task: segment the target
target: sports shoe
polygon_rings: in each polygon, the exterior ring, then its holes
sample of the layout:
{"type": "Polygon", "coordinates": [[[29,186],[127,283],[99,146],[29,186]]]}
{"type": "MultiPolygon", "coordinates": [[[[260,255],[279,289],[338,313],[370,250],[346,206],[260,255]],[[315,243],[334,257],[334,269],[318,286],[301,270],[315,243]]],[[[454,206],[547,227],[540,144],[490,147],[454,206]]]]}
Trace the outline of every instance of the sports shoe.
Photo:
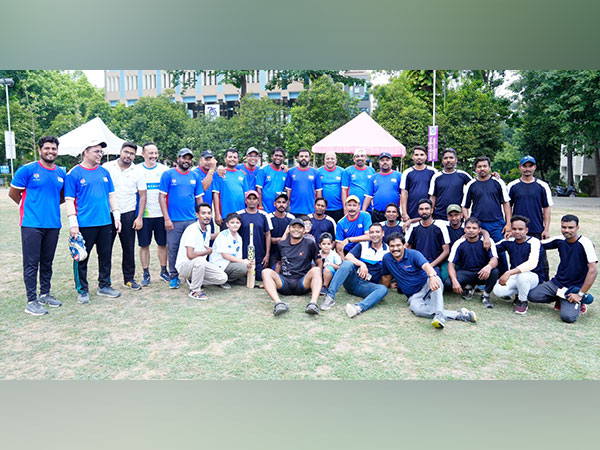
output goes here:
{"type": "Polygon", "coordinates": [[[196,300],[204,301],[208,300],[208,296],[202,290],[194,292],[195,291],[190,290],[188,294],[188,298],[189,297],[196,300]]]}
{"type": "Polygon", "coordinates": [[[149,286],[151,281],[150,273],[148,272],[144,272],[143,275],[141,282],[141,286],[149,286]]]}
{"type": "Polygon", "coordinates": [[[288,306],[283,302],[279,302],[274,305],[274,310],[273,312],[274,316],[278,316],[288,311],[288,306]]]}
{"type": "Polygon", "coordinates": [[[346,313],[350,319],[354,317],[362,312],[361,308],[359,306],[349,303],[347,303],[345,307],[346,313]]]}
{"type": "Polygon", "coordinates": [[[171,279],[169,273],[166,271],[163,272],[161,271],[159,278],[163,281],[167,283],[170,283],[171,279]]]}
{"type": "Polygon", "coordinates": [[[459,313],[455,320],[458,320],[468,322],[476,323],[477,321],[477,317],[474,311],[471,311],[466,308],[462,308],[457,312],[459,313]]]}
{"type": "Polygon", "coordinates": [[[324,286],[322,286],[320,293],[320,295],[326,295],[328,291],[328,289],[324,286]]]}
{"type": "Polygon", "coordinates": [[[127,287],[133,290],[139,290],[143,287],[134,280],[130,280],[132,281],[124,282],[124,287],[127,287]]]}
{"type": "Polygon", "coordinates": [[[32,315],[37,316],[48,314],[48,310],[47,310],[41,305],[39,301],[35,300],[36,301],[32,301],[28,302],[24,311],[25,312],[32,315]]]}
{"type": "Polygon", "coordinates": [[[79,293],[78,296],[78,303],[83,304],[88,304],[90,303],[89,294],[88,292],[83,292],[85,293],[79,293]]]}
{"type": "Polygon", "coordinates": [[[581,314],[585,314],[587,311],[587,305],[583,303],[581,303],[580,315],[581,314]]]}
{"type": "Polygon", "coordinates": [[[517,314],[524,315],[527,313],[528,307],[528,303],[526,300],[525,302],[521,301],[517,301],[514,306],[513,311],[517,314]]]}
{"type": "Polygon", "coordinates": [[[121,293],[110,286],[105,286],[107,287],[99,288],[97,290],[97,295],[102,296],[113,298],[115,298],[120,297],[121,293]]]}
{"type": "Polygon", "coordinates": [[[436,313],[431,323],[432,326],[436,328],[443,329],[445,326],[445,319],[443,315],[444,314],[437,312],[439,313],[436,313]]]}
{"type": "Polygon", "coordinates": [[[169,288],[172,289],[178,289],[180,284],[180,282],[179,278],[174,278],[170,280],[169,284],[169,288]]]}
{"type": "Polygon", "coordinates": [[[335,299],[330,296],[326,294],[324,300],[322,301],[320,309],[322,310],[326,310],[330,309],[334,304],[335,306],[335,299]]]}
{"type": "Polygon", "coordinates": [[[45,295],[40,295],[38,299],[39,303],[45,305],[52,307],[58,307],[62,306],[62,303],[53,296],[50,294],[43,294],[45,295]]]}
{"type": "Polygon", "coordinates": [[[470,300],[473,298],[474,290],[474,289],[468,286],[466,286],[464,290],[463,288],[463,293],[461,296],[462,299],[466,300],[470,300]]]}
{"type": "Polygon", "coordinates": [[[310,315],[318,315],[319,313],[319,306],[315,303],[308,303],[306,307],[305,312],[310,315]]]}
{"type": "Polygon", "coordinates": [[[481,300],[484,306],[489,309],[493,309],[494,307],[494,305],[489,294],[486,295],[485,293],[481,295],[481,300]]]}
{"type": "Polygon", "coordinates": [[[223,289],[227,290],[231,289],[231,285],[230,284],[226,282],[219,286],[223,289]]]}

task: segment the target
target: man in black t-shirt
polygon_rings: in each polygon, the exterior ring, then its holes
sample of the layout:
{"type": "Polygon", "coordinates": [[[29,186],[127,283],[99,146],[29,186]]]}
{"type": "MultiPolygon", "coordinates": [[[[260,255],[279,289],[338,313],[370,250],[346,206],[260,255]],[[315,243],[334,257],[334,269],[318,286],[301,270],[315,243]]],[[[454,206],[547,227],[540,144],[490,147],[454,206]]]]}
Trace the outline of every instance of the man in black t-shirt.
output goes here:
{"type": "Polygon", "coordinates": [[[274,203],[275,211],[271,213],[267,214],[267,218],[270,222],[271,230],[271,238],[270,257],[268,265],[269,268],[274,269],[278,255],[278,244],[282,239],[289,224],[294,217],[292,214],[285,212],[287,211],[289,198],[286,193],[281,193],[276,196],[274,203]]]}
{"type": "Polygon", "coordinates": [[[317,303],[322,285],[322,264],[316,243],[312,240],[304,238],[304,221],[296,218],[291,221],[289,227],[289,237],[279,242],[279,253],[275,270],[267,268],[262,271],[262,276],[265,290],[274,303],[274,315],[277,316],[284,313],[288,310],[288,306],[280,300],[279,295],[302,295],[311,290],[311,299],[304,312],[310,314],[319,314],[319,308],[317,303]]]}

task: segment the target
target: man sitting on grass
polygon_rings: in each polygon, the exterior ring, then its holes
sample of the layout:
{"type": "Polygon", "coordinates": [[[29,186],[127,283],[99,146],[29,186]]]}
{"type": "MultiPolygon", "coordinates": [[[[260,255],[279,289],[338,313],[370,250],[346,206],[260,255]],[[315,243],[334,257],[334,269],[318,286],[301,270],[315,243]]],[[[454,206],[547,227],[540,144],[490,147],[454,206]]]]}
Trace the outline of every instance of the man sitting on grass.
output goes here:
{"type": "Polygon", "coordinates": [[[382,262],[382,284],[389,288],[394,278],[399,293],[404,293],[407,297],[410,310],[417,316],[433,319],[431,325],[436,328],[444,328],[446,319],[467,321],[475,323],[477,319],[475,313],[462,307],[459,311],[444,310],[444,305],[441,280],[433,268],[421,253],[415,250],[405,249],[405,236],[400,233],[393,233],[388,238],[389,253],[384,256],[382,262]]]}
{"type": "Polygon", "coordinates": [[[560,263],[554,278],[537,286],[529,292],[528,301],[536,303],[548,303],[555,302],[555,308],[560,310],[562,320],[568,323],[573,323],[578,319],[579,315],[585,312],[586,305],[592,302],[593,298],[588,292],[597,277],[597,265],[598,261],[593,243],[588,238],[578,235],[579,225],[579,220],[577,216],[569,214],[561,217],[561,230],[563,237],[557,237],[542,241],[544,249],[559,249],[560,263]]]}
{"type": "Polygon", "coordinates": [[[315,241],[304,237],[305,225],[301,219],[295,218],[289,224],[289,236],[279,243],[279,252],[275,271],[269,268],[263,269],[262,274],[265,290],[274,303],[274,315],[278,316],[288,311],[288,306],[280,300],[279,294],[286,295],[303,295],[311,290],[311,299],[305,310],[307,314],[315,315],[319,313],[319,308],[317,303],[322,285],[322,262],[315,241]]]}

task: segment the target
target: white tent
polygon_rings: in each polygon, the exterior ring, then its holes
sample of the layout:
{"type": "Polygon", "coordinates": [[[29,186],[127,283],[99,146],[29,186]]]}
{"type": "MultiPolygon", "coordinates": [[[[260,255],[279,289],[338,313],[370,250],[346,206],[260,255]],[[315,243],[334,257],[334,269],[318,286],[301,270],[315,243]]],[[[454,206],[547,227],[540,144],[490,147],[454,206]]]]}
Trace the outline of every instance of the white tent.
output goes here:
{"type": "MultiPolygon", "coordinates": [[[[97,117],[58,138],[59,144],[58,155],[66,155],[77,156],[81,154],[90,140],[95,139],[99,139],[108,143],[104,153],[111,155],[119,155],[121,146],[125,140],[121,139],[112,133],[100,118],[97,117]]],[[[138,145],[136,154],[141,155],[141,147],[138,145]]]]}

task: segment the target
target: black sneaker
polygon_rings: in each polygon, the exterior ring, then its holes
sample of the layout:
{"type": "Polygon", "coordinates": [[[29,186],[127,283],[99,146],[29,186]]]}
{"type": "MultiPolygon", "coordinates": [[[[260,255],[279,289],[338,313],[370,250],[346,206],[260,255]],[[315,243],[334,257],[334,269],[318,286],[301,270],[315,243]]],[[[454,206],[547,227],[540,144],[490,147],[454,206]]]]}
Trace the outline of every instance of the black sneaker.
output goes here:
{"type": "Polygon", "coordinates": [[[171,278],[168,272],[166,271],[161,271],[159,278],[163,281],[170,284],[171,278]]]}
{"type": "Polygon", "coordinates": [[[474,290],[474,289],[468,286],[466,286],[464,290],[463,288],[463,293],[461,296],[462,299],[466,300],[470,300],[473,298],[474,290]]]}
{"type": "Polygon", "coordinates": [[[32,315],[37,316],[48,314],[48,310],[47,310],[36,300],[37,301],[32,301],[28,302],[24,311],[25,312],[32,315]]]}
{"type": "Polygon", "coordinates": [[[485,293],[481,296],[481,300],[484,306],[489,309],[493,309],[494,307],[494,305],[489,294],[487,296],[485,293]]]}
{"type": "Polygon", "coordinates": [[[50,307],[58,307],[62,306],[62,302],[59,301],[54,297],[50,294],[45,294],[39,296],[38,302],[43,305],[46,305],[50,307]]]}
{"type": "Polygon", "coordinates": [[[143,287],[134,280],[130,280],[132,281],[124,282],[124,287],[127,287],[133,290],[139,290],[143,287]]]}
{"type": "Polygon", "coordinates": [[[307,314],[314,315],[318,315],[320,310],[318,305],[315,303],[309,303],[306,307],[305,311],[307,314]]]}
{"type": "Polygon", "coordinates": [[[148,272],[144,272],[143,275],[143,277],[140,284],[143,286],[149,286],[151,281],[150,273],[148,272]]]}
{"type": "Polygon", "coordinates": [[[288,311],[288,306],[283,302],[279,302],[274,305],[274,310],[273,312],[274,316],[277,316],[282,314],[288,311]]]}

